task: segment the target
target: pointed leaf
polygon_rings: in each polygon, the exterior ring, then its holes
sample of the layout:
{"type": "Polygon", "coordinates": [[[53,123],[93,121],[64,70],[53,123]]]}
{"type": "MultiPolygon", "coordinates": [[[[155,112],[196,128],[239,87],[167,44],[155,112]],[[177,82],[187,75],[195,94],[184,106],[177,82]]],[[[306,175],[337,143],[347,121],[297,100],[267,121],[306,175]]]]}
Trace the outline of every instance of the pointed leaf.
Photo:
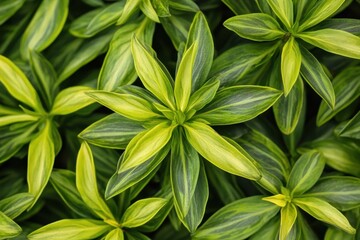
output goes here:
{"type": "Polygon", "coordinates": [[[87,94],[101,104],[119,114],[127,118],[137,121],[146,121],[155,118],[160,117],[160,115],[156,113],[152,110],[152,104],[140,97],[128,94],[120,94],[111,92],[101,91],[93,91],[91,92],[87,92],[87,94]]]}
{"type": "Polygon", "coordinates": [[[215,96],[221,82],[217,81],[212,82],[208,81],[199,89],[193,93],[190,97],[189,102],[187,107],[187,111],[194,110],[200,110],[210,102],[212,101],[215,96]]]}
{"type": "Polygon", "coordinates": [[[121,15],[116,24],[119,25],[123,24],[138,10],[140,6],[141,0],[127,0],[121,13],[121,15]]]}
{"type": "Polygon", "coordinates": [[[11,196],[0,201],[0,211],[10,218],[14,219],[26,210],[32,203],[34,199],[33,195],[29,193],[18,193],[16,194],[11,196]]]}
{"type": "Polygon", "coordinates": [[[95,239],[99,237],[113,228],[113,227],[103,222],[104,221],[85,219],[62,219],[64,220],[57,221],[44,226],[32,232],[27,236],[29,240],[42,239],[40,240],[47,239],[57,240],[68,239],[95,239]]]}
{"type": "Polygon", "coordinates": [[[292,1],[284,0],[267,0],[268,3],[273,11],[276,15],[287,28],[289,29],[292,27],[293,23],[294,16],[293,9],[293,3],[292,1]]]}
{"type": "Polygon", "coordinates": [[[234,31],[238,35],[243,38],[248,39],[255,41],[271,41],[284,37],[285,33],[281,28],[277,21],[268,14],[260,13],[252,13],[250,14],[240,15],[233,17],[229,19],[224,22],[224,26],[230,30],[234,31]]]}
{"type": "Polygon", "coordinates": [[[273,105],[282,94],[280,91],[269,87],[255,86],[247,85],[249,86],[236,86],[224,88],[218,92],[212,102],[202,109],[200,113],[195,116],[198,118],[203,119],[213,125],[225,125],[234,124],[250,120],[255,117],[264,112],[273,105]]]}
{"type": "Polygon", "coordinates": [[[288,203],[286,206],[281,209],[281,216],[280,229],[279,240],[285,240],[289,234],[291,230],[292,229],[297,217],[297,210],[295,205],[291,203],[288,203]]]}
{"type": "Polygon", "coordinates": [[[157,212],[161,210],[161,208],[165,206],[168,200],[163,198],[149,198],[145,199],[139,200],[138,201],[134,203],[129,207],[127,209],[123,215],[121,222],[122,227],[134,228],[142,225],[151,220],[157,213],[157,212]]]}
{"type": "Polygon", "coordinates": [[[108,233],[104,239],[105,240],[124,240],[124,235],[123,231],[119,228],[116,228],[114,229],[108,233]]]}
{"type": "Polygon", "coordinates": [[[113,220],[115,219],[109,208],[105,202],[100,195],[98,190],[96,176],[95,166],[93,156],[90,147],[86,142],[82,142],[77,158],[76,165],[76,186],[83,200],[88,207],[101,218],[104,220],[113,220]]]}
{"type": "Polygon", "coordinates": [[[249,159],[240,152],[232,145],[223,138],[210,127],[203,123],[199,122],[193,122],[191,123],[186,123],[184,127],[187,139],[196,150],[206,159],[219,168],[230,173],[247,178],[253,180],[258,180],[261,176],[259,171],[253,161],[249,159]]]}
{"type": "Polygon", "coordinates": [[[142,0],[140,3],[140,8],[143,13],[149,18],[153,21],[159,23],[160,21],[158,17],[157,13],[154,8],[151,0],[142,0]]]}
{"type": "Polygon", "coordinates": [[[351,58],[360,59],[360,37],[354,35],[345,31],[334,29],[322,29],[315,31],[308,31],[297,35],[301,38],[301,39],[313,45],[331,53],[337,54],[343,56],[351,58]]]}
{"type": "Polygon", "coordinates": [[[44,0],[39,7],[27,28],[22,36],[21,40],[20,49],[21,56],[25,59],[29,59],[29,51],[35,50],[40,52],[49,46],[56,38],[60,33],[65,23],[68,14],[68,10],[69,0],[44,0]]]}
{"type": "Polygon", "coordinates": [[[311,9],[304,13],[303,20],[301,24],[300,23],[299,31],[303,31],[321,22],[335,13],[345,1],[346,0],[330,0],[332,1],[326,0],[319,0],[321,1],[316,1],[314,5],[311,9]]]}
{"type": "Polygon", "coordinates": [[[175,126],[171,125],[166,121],[160,123],[154,127],[139,134],[131,140],[126,149],[124,155],[124,159],[122,163],[118,172],[121,172],[137,166],[143,163],[153,156],[163,148],[169,141],[172,135],[172,132],[175,126]]]}
{"type": "Polygon", "coordinates": [[[57,115],[66,115],[77,111],[95,102],[95,100],[86,95],[87,92],[92,90],[92,88],[83,86],[77,86],[73,87],[70,87],[63,90],[56,96],[51,112],[52,114],[57,115]]]}
{"type": "Polygon", "coordinates": [[[298,159],[292,169],[288,182],[287,187],[291,192],[292,195],[300,195],[308,190],[317,182],[321,175],[325,166],[325,160],[320,153],[315,151],[311,151],[304,154],[298,159]]]}
{"type": "Polygon", "coordinates": [[[290,38],[285,44],[282,50],[281,61],[281,72],[284,89],[284,96],[286,97],[289,93],[297,80],[300,72],[300,68],[302,60],[301,53],[298,44],[295,39],[294,37],[290,37],[290,38]]]}
{"type": "Polygon", "coordinates": [[[249,240],[254,240],[273,239],[278,239],[279,230],[280,222],[280,218],[278,217],[273,217],[272,219],[268,221],[269,222],[262,227],[262,228],[250,237],[249,240]]]}
{"type": "Polygon", "coordinates": [[[33,87],[30,82],[22,71],[10,60],[4,56],[0,56],[0,81],[5,87],[10,94],[15,98],[21,102],[41,112],[42,108],[40,101],[35,89],[33,87]]]}
{"type": "Polygon", "coordinates": [[[51,128],[53,123],[48,120],[45,124],[44,128],[40,131],[39,135],[34,138],[30,143],[28,153],[27,184],[28,182],[29,193],[33,194],[35,198],[33,204],[37,201],[45,187],[50,177],[52,170],[55,158],[55,149],[52,134],[51,128]]]}
{"type": "Polygon", "coordinates": [[[335,226],[351,234],[355,234],[356,230],[352,227],[346,217],[339,211],[331,205],[325,201],[318,198],[312,197],[305,197],[297,198],[293,199],[294,204],[295,204],[302,209],[311,215],[315,218],[319,220],[335,226]]]}
{"type": "Polygon", "coordinates": [[[351,120],[347,122],[345,126],[339,133],[340,136],[343,137],[349,137],[357,139],[360,139],[360,110],[351,120]]]}
{"type": "Polygon", "coordinates": [[[172,84],[173,80],[167,70],[162,67],[161,64],[157,58],[153,56],[139,40],[135,36],[132,40],[131,47],[134,59],[135,67],[140,79],[146,88],[151,92],[167,106],[174,110],[174,103],[173,88],[172,84]]]}
{"type": "Polygon", "coordinates": [[[329,107],[334,108],[335,104],[335,95],[333,87],[331,82],[318,60],[306,49],[303,47],[301,47],[302,59],[302,63],[300,71],[301,75],[308,83],[321,98],[327,103],[329,107]]]}
{"type": "Polygon", "coordinates": [[[192,239],[197,240],[203,239],[204,240],[210,240],[221,239],[226,240],[241,239],[245,239],[259,230],[271,219],[278,213],[279,209],[276,205],[263,201],[261,196],[250,197],[244,198],[229,204],[219,210],[206,221],[195,233],[192,237],[192,239]]]}
{"type": "Polygon", "coordinates": [[[25,114],[15,114],[17,115],[0,116],[0,127],[16,123],[20,122],[35,121],[39,120],[39,117],[37,116],[25,114]]]}
{"type": "Polygon", "coordinates": [[[0,4],[0,25],[1,25],[5,22],[17,12],[23,5],[25,1],[26,0],[2,0],[0,4]]]}
{"type": "Polygon", "coordinates": [[[0,211],[0,239],[7,239],[12,238],[18,236],[21,232],[22,231],[21,227],[17,224],[10,218],[0,211]]]}
{"type": "Polygon", "coordinates": [[[116,113],[114,113],[105,117],[94,123],[88,127],[79,134],[79,137],[84,140],[91,144],[106,148],[125,149],[129,142],[139,133],[146,129],[138,122],[124,117],[116,113]]]}

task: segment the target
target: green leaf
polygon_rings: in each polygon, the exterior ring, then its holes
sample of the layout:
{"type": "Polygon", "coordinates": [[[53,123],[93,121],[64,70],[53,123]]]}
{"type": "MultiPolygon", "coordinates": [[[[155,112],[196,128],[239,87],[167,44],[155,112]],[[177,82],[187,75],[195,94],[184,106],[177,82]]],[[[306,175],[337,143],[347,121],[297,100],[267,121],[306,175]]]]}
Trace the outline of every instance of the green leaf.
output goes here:
{"type": "Polygon", "coordinates": [[[231,9],[231,11],[237,15],[239,15],[254,12],[258,9],[257,8],[252,2],[242,1],[226,0],[222,0],[222,1],[227,7],[231,9]]]}
{"type": "Polygon", "coordinates": [[[98,190],[96,176],[95,166],[93,156],[90,147],[86,142],[82,142],[77,158],[76,165],[76,186],[79,192],[81,197],[87,206],[95,213],[104,220],[113,220],[115,219],[109,208],[104,201],[100,195],[98,190]]]}
{"type": "Polygon", "coordinates": [[[173,80],[167,70],[161,66],[161,62],[155,57],[154,57],[152,53],[148,51],[144,45],[135,37],[132,40],[131,47],[134,59],[135,65],[136,70],[141,80],[145,87],[167,106],[171,109],[174,109],[174,103],[173,88],[172,84],[173,80]]]}
{"type": "Polygon", "coordinates": [[[26,0],[3,0],[0,4],[0,25],[1,25],[5,22],[17,12],[23,5],[25,1],[26,0]]]}
{"type": "Polygon", "coordinates": [[[161,209],[161,208],[165,206],[168,200],[163,198],[146,198],[148,199],[143,199],[139,200],[134,203],[129,207],[127,209],[123,215],[121,222],[122,227],[134,228],[143,225],[147,222],[151,220],[161,209]]]}
{"type": "Polygon", "coordinates": [[[245,239],[259,230],[271,219],[278,213],[279,209],[276,205],[263,201],[261,196],[250,197],[244,198],[229,204],[219,210],[206,221],[195,233],[192,237],[192,239],[197,240],[203,239],[210,240],[221,239],[225,240],[240,239],[245,239]]]}
{"type": "Polygon", "coordinates": [[[336,97],[336,103],[333,109],[328,107],[325,102],[321,102],[317,116],[317,125],[320,126],[327,122],[337,114],[347,107],[357,99],[360,97],[360,67],[349,67],[341,72],[334,78],[332,82],[334,90],[336,97]]]}
{"type": "Polygon", "coordinates": [[[198,12],[200,10],[197,4],[191,0],[179,0],[173,1],[175,0],[170,0],[169,3],[170,8],[182,11],[194,12],[198,12]]]}
{"type": "Polygon", "coordinates": [[[302,55],[302,63],[300,71],[301,75],[320,97],[326,102],[329,107],[334,108],[335,104],[335,95],[333,87],[331,82],[324,70],[322,66],[316,58],[304,47],[300,47],[302,55]]]}
{"type": "Polygon", "coordinates": [[[187,41],[187,39],[189,28],[191,24],[191,16],[194,14],[178,14],[177,15],[173,14],[171,16],[164,18],[160,18],[161,24],[164,29],[171,40],[175,48],[178,50],[183,43],[187,41]]]}
{"type": "Polygon", "coordinates": [[[254,240],[273,239],[278,239],[279,230],[280,224],[280,218],[278,217],[273,217],[273,218],[269,220],[267,224],[266,224],[254,234],[248,239],[250,240],[254,240]]]}
{"type": "Polygon", "coordinates": [[[192,89],[192,76],[195,60],[198,50],[198,43],[199,42],[195,41],[190,48],[186,50],[182,57],[176,76],[175,80],[174,93],[175,98],[178,111],[179,110],[184,112],[188,105],[192,89]]]}
{"type": "Polygon", "coordinates": [[[129,94],[122,94],[110,92],[102,91],[93,91],[91,92],[87,92],[87,94],[101,104],[119,114],[127,118],[137,121],[145,121],[160,117],[160,115],[156,113],[152,110],[152,104],[140,97],[129,94]]]}
{"type": "Polygon", "coordinates": [[[56,38],[60,33],[65,23],[68,14],[68,10],[69,0],[43,0],[36,12],[30,23],[22,36],[21,41],[20,50],[21,56],[25,59],[29,59],[29,51],[34,50],[40,52],[49,46],[56,38]]]}
{"type": "Polygon", "coordinates": [[[160,21],[158,17],[157,13],[154,8],[151,0],[142,0],[140,3],[140,8],[143,13],[149,18],[153,21],[159,23],[160,21]]]}
{"type": "Polygon", "coordinates": [[[156,11],[158,16],[161,17],[166,17],[171,16],[171,14],[169,10],[169,0],[153,0],[152,3],[156,11]]]}
{"type": "Polygon", "coordinates": [[[281,73],[284,89],[283,87],[285,97],[288,95],[298,78],[300,71],[301,64],[302,60],[302,56],[297,42],[296,41],[294,37],[290,37],[288,41],[285,44],[282,50],[281,59],[281,73]]]}
{"type": "Polygon", "coordinates": [[[29,193],[18,193],[16,194],[11,196],[0,201],[0,211],[10,218],[14,219],[26,210],[32,203],[34,199],[33,195],[29,193]]]}
{"type": "Polygon", "coordinates": [[[279,240],[283,240],[287,239],[288,236],[293,227],[295,222],[297,218],[297,210],[295,205],[291,203],[287,203],[285,207],[281,208],[281,217],[279,235],[279,240]]]}
{"type": "Polygon", "coordinates": [[[304,15],[300,24],[298,31],[303,31],[321,22],[335,13],[345,1],[345,0],[321,0],[315,2],[314,6],[305,13],[302,15],[304,15]]]}
{"type": "Polygon", "coordinates": [[[58,115],[66,115],[77,111],[95,102],[95,101],[86,94],[87,92],[92,90],[92,88],[91,87],[79,86],[73,86],[75,87],[70,87],[63,90],[56,96],[51,112],[51,114],[58,115]]]}
{"type": "Polygon", "coordinates": [[[105,7],[96,9],[88,12],[74,20],[71,24],[69,30],[71,34],[77,37],[84,38],[88,38],[93,36],[112,25],[114,25],[122,13],[124,4],[121,0],[120,2],[116,2],[105,7]]]}
{"type": "Polygon", "coordinates": [[[89,126],[79,134],[79,137],[84,140],[91,144],[106,148],[125,149],[128,144],[134,136],[146,129],[138,122],[131,120],[120,115],[116,113],[113,113],[103,118],[89,126]]]}
{"type": "Polygon", "coordinates": [[[10,60],[4,56],[0,56],[0,81],[11,95],[16,99],[25,104],[42,113],[42,106],[39,98],[35,90],[23,72],[10,60]]]}
{"type": "Polygon", "coordinates": [[[141,0],[127,0],[125,4],[122,13],[121,11],[121,15],[116,24],[119,25],[124,24],[139,8],[140,3],[141,5],[141,0]]]}
{"type": "Polygon", "coordinates": [[[338,209],[345,211],[359,207],[360,205],[359,198],[360,200],[360,179],[358,178],[347,176],[327,176],[320,179],[313,188],[312,188],[303,196],[320,198],[328,202],[334,206],[338,209]]]}
{"type": "Polygon", "coordinates": [[[185,49],[187,50],[197,41],[198,48],[192,69],[192,92],[193,92],[203,86],[206,80],[212,65],[214,52],[214,46],[211,32],[208,24],[204,15],[201,11],[198,11],[195,16],[191,24],[188,34],[185,49]]]}
{"type": "Polygon", "coordinates": [[[244,155],[232,145],[223,138],[210,127],[203,123],[199,122],[194,122],[190,123],[186,123],[184,127],[187,139],[194,148],[206,159],[219,168],[230,173],[247,178],[253,180],[257,180],[261,178],[260,172],[253,161],[244,155]]]}
{"type": "Polygon", "coordinates": [[[288,29],[292,28],[294,16],[293,9],[293,3],[292,1],[284,0],[267,0],[268,3],[273,11],[276,15],[286,27],[288,29]]]}
{"type": "Polygon", "coordinates": [[[150,129],[140,133],[130,141],[124,153],[124,159],[122,163],[118,172],[124,171],[137,166],[143,163],[153,156],[163,148],[169,141],[172,135],[172,132],[175,127],[174,125],[170,125],[168,121],[164,121],[155,126],[150,129]]]}
{"type": "Polygon", "coordinates": [[[351,120],[347,122],[345,126],[339,133],[340,136],[343,137],[349,137],[353,138],[360,139],[360,112],[358,112],[351,120]]]}
{"type": "Polygon", "coordinates": [[[251,14],[240,15],[233,17],[229,19],[224,22],[224,26],[230,30],[233,31],[241,37],[247,39],[255,41],[271,41],[284,37],[285,33],[281,28],[277,21],[274,18],[267,14],[261,13],[249,13],[251,14]]]}
{"type": "Polygon", "coordinates": [[[315,30],[325,29],[329,28],[332,29],[336,29],[348,32],[355,35],[359,36],[360,34],[360,19],[340,18],[330,18],[332,19],[328,19],[322,22],[313,28],[315,30]]]}
{"type": "Polygon", "coordinates": [[[21,122],[36,121],[40,118],[37,116],[25,114],[13,114],[15,115],[1,116],[0,117],[0,127],[16,123],[21,122]]]}
{"type": "Polygon", "coordinates": [[[323,29],[315,31],[308,31],[296,35],[303,40],[315,46],[331,53],[337,54],[343,56],[351,58],[360,59],[360,37],[354,35],[348,32],[340,30],[334,29],[323,29]]]}
{"type": "Polygon", "coordinates": [[[111,231],[105,236],[104,240],[124,240],[124,235],[123,231],[119,228],[116,228],[111,231]]]}
{"type": "Polygon", "coordinates": [[[75,173],[69,170],[61,169],[54,169],[51,175],[50,182],[56,191],[60,196],[62,200],[71,210],[73,212],[79,216],[86,218],[88,217],[92,217],[91,211],[86,205],[82,199],[76,187],[76,177],[75,173]]]}
{"type": "Polygon", "coordinates": [[[120,157],[118,167],[114,174],[109,180],[106,188],[105,195],[107,199],[115,196],[116,195],[121,193],[127,189],[133,186],[152,174],[152,172],[156,171],[157,166],[159,166],[162,161],[167,155],[169,151],[169,145],[167,145],[154,155],[147,160],[141,164],[129,169],[122,170],[121,167],[123,160],[123,155],[120,157]]]}
{"type": "Polygon", "coordinates": [[[17,224],[10,218],[0,211],[0,239],[7,239],[12,238],[18,236],[21,232],[22,231],[21,227],[17,224]]]}
{"type": "Polygon", "coordinates": [[[62,240],[63,239],[95,239],[99,237],[105,233],[111,230],[113,227],[103,222],[104,221],[85,219],[64,219],[49,224],[42,227],[32,232],[27,236],[29,240],[42,239],[62,240]]]}
{"type": "Polygon", "coordinates": [[[213,79],[219,80],[221,86],[228,86],[239,85],[240,81],[249,73],[257,67],[262,65],[267,62],[272,57],[279,45],[273,42],[267,43],[261,42],[263,43],[245,43],[231,48],[227,50],[215,58],[213,65],[209,74],[210,82],[213,79]]]}
{"type": "Polygon", "coordinates": [[[333,225],[351,234],[355,234],[356,230],[352,227],[346,217],[339,211],[331,205],[325,201],[318,198],[312,197],[304,197],[300,198],[296,198],[291,201],[295,204],[302,209],[311,215],[315,218],[326,223],[333,225]]]}
{"type": "Polygon", "coordinates": [[[28,188],[30,193],[34,195],[34,201],[32,207],[40,196],[46,185],[50,177],[54,163],[55,157],[55,149],[52,134],[51,128],[53,123],[49,120],[47,120],[43,128],[40,132],[39,135],[32,139],[29,145],[28,156],[27,178],[28,188]]]}
{"type": "Polygon", "coordinates": [[[311,151],[304,154],[298,159],[293,167],[288,180],[287,188],[291,191],[291,195],[300,195],[308,190],[317,182],[321,175],[325,166],[325,161],[319,152],[311,151]]]}
{"type": "Polygon", "coordinates": [[[234,124],[247,121],[255,117],[264,112],[272,106],[282,94],[281,92],[275,89],[269,87],[255,86],[249,85],[247,86],[236,86],[224,88],[218,92],[212,102],[200,111],[196,116],[196,118],[203,119],[213,125],[225,125],[234,124]]]}
{"type": "Polygon", "coordinates": [[[134,34],[146,44],[151,44],[155,27],[155,23],[145,17],[141,22],[132,22],[120,27],[119,31],[116,31],[110,43],[109,49],[104,60],[98,80],[98,89],[109,91],[114,91],[117,87],[132,83],[136,80],[137,76],[131,51],[131,39],[134,34]]]}

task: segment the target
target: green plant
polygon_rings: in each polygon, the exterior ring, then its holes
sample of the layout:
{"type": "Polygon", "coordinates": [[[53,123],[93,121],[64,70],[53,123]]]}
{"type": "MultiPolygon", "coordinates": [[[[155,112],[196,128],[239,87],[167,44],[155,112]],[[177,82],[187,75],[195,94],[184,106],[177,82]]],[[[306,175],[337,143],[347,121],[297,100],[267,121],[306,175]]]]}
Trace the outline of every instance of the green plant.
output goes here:
{"type": "Polygon", "coordinates": [[[360,38],[359,1],[345,0],[244,0],[85,0],[79,1],[57,0],[3,0],[0,6],[0,239],[145,239],[230,239],[323,239],[327,240],[344,239],[354,240],[360,238],[360,114],[358,109],[360,93],[360,38]]]}

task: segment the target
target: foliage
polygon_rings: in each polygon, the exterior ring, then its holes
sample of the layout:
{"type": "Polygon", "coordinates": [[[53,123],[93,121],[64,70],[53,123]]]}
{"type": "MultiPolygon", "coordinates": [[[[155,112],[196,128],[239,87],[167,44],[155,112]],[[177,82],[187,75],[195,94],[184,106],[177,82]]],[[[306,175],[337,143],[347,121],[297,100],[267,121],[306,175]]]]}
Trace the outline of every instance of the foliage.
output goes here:
{"type": "Polygon", "coordinates": [[[345,0],[243,0],[85,0],[79,1],[57,0],[2,0],[0,7],[0,239],[104,239],[108,240],[175,239],[327,239],[358,239],[360,235],[360,63],[360,38],[359,1],[345,0]]]}

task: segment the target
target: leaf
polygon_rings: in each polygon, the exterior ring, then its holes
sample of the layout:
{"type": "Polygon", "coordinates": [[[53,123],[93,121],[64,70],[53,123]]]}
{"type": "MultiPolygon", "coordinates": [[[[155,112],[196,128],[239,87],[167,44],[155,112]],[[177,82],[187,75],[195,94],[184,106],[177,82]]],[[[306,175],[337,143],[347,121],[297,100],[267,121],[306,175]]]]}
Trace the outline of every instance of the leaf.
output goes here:
{"type": "Polygon", "coordinates": [[[198,12],[200,10],[197,4],[191,0],[178,0],[176,1],[170,0],[169,3],[170,8],[182,11],[194,12],[198,12]]]}
{"type": "Polygon", "coordinates": [[[337,54],[343,56],[356,59],[360,59],[360,37],[354,35],[348,32],[340,30],[334,29],[320,29],[322,30],[304,32],[297,35],[299,37],[303,40],[315,46],[331,53],[337,54]]]}
{"type": "Polygon", "coordinates": [[[261,178],[260,173],[253,160],[249,159],[240,152],[232,145],[224,139],[210,127],[200,122],[194,122],[190,123],[186,123],[184,127],[187,139],[194,148],[206,159],[219,168],[230,173],[247,178],[251,180],[257,180],[261,178]]]}
{"type": "Polygon", "coordinates": [[[315,218],[319,220],[335,226],[341,229],[350,234],[355,234],[356,230],[352,227],[347,219],[344,215],[331,205],[325,201],[318,198],[312,197],[302,197],[300,198],[296,198],[291,201],[295,204],[302,209],[311,215],[315,218]]]}
{"type": "Polygon", "coordinates": [[[304,193],[312,187],[317,182],[321,175],[325,166],[325,160],[319,152],[314,151],[310,151],[302,155],[296,162],[291,171],[288,182],[287,187],[291,192],[292,196],[300,195],[304,193]]]}
{"type": "Polygon", "coordinates": [[[164,18],[160,18],[161,24],[164,29],[172,42],[175,48],[178,50],[183,43],[187,41],[188,31],[189,33],[189,28],[191,24],[191,17],[193,14],[186,13],[188,14],[176,14],[178,15],[172,14],[171,16],[164,18]]]}
{"type": "Polygon", "coordinates": [[[0,81],[11,95],[16,99],[25,104],[31,107],[39,112],[42,112],[42,106],[39,98],[35,90],[23,72],[10,60],[4,56],[0,56],[0,81]]]}
{"type": "Polygon", "coordinates": [[[21,56],[25,59],[29,59],[29,51],[34,50],[40,52],[48,47],[56,38],[60,33],[64,25],[67,18],[69,1],[67,0],[44,0],[40,5],[31,21],[23,34],[21,39],[20,50],[21,56]]]}
{"type": "Polygon", "coordinates": [[[342,211],[345,211],[359,207],[360,203],[359,201],[360,195],[360,179],[358,178],[347,176],[326,176],[328,177],[323,177],[317,182],[315,186],[308,191],[304,196],[309,197],[314,197],[319,198],[329,203],[342,211]]]}
{"type": "Polygon", "coordinates": [[[343,137],[349,137],[353,138],[360,139],[360,112],[358,112],[351,120],[347,122],[345,126],[339,133],[340,136],[343,137]]]}
{"type": "Polygon", "coordinates": [[[134,203],[129,207],[128,207],[123,215],[121,222],[122,227],[134,228],[142,225],[151,220],[157,213],[157,212],[161,210],[161,208],[165,206],[168,200],[163,198],[146,198],[148,199],[143,199],[139,200],[134,203]]]}
{"type": "Polygon", "coordinates": [[[108,233],[104,239],[105,240],[124,240],[124,235],[123,231],[119,228],[116,228],[114,229],[108,233]]]}
{"type": "Polygon", "coordinates": [[[1,25],[5,22],[17,12],[23,5],[25,1],[26,0],[3,0],[0,4],[0,25],[1,25]]]}
{"type": "Polygon", "coordinates": [[[301,75],[320,97],[326,102],[329,107],[334,108],[335,104],[335,95],[333,87],[331,82],[318,60],[306,49],[300,46],[301,51],[302,55],[302,63],[300,71],[301,75]]]}
{"type": "Polygon", "coordinates": [[[334,92],[336,96],[336,103],[333,109],[328,107],[325,102],[321,102],[317,116],[317,125],[320,126],[327,122],[336,115],[355,101],[360,97],[360,67],[349,67],[341,72],[333,79],[332,83],[334,88],[334,92]]]}
{"type": "Polygon", "coordinates": [[[322,0],[320,1],[316,1],[313,7],[306,12],[305,12],[301,22],[299,28],[298,32],[303,31],[321,22],[335,13],[345,1],[346,0],[338,0],[332,1],[326,0],[322,0]]]}
{"type": "Polygon", "coordinates": [[[95,166],[93,156],[90,147],[86,142],[82,142],[77,158],[76,165],[76,186],[79,192],[81,197],[87,206],[97,215],[104,220],[115,220],[114,216],[105,202],[100,195],[98,190],[96,176],[95,166]]]}
{"type": "Polygon", "coordinates": [[[79,134],[79,137],[84,140],[91,144],[106,148],[125,149],[129,142],[139,133],[145,130],[139,122],[131,120],[120,115],[116,113],[113,113],[103,118],[89,126],[79,134]]]}
{"type": "Polygon", "coordinates": [[[236,86],[224,88],[218,92],[212,102],[211,102],[196,115],[196,118],[205,120],[212,125],[225,125],[234,124],[247,121],[255,117],[264,112],[273,105],[282,94],[280,91],[269,87],[246,85],[248,86],[236,86]]]}
{"type": "Polygon", "coordinates": [[[61,169],[54,169],[51,175],[50,182],[63,201],[71,210],[71,211],[79,216],[86,218],[93,217],[90,210],[86,205],[82,199],[76,187],[76,177],[75,173],[69,170],[61,169]]]}
{"type": "Polygon", "coordinates": [[[282,50],[281,59],[281,73],[284,89],[284,96],[287,97],[287,96],[293,87],[298,78],[300,72],[300,68],[302,60],[302,57],[299,46],[294,37],[290,37],[288,41],[285,44],[282,50]]]}
{"type": "Polygon", "coordinates": [[[281,208],[281,214],[280,229],[279,240],[286,240],[297,218],[297,210],[295,205],[291,203],[288,203],[285,207],[281,208]]]}
{"type": "Polygon", "coordinates": [[[214,46],[211,32],[208,24],[204,15],[201,11],[198,11],[195,16],[191,24],[186,41],[185,50],[187,50],[197,41],[198,48],[192,69],[192,92],[193,92],[203,86],[206,80],[212,65],[214,52],[214,46]]]}
{"type": "Polygon", "coordinates": [[[288,29],[292,28],[294,15],[293,10],[293,5],[292,1],[284,0],[267,0],[267,2],[276,15],[286,27],[288,29]]]}
{"type": "Polygon", "coordinates": [[[355,35],[359,36],[360,34],[360,19],[340,18],[333,18],[323,21],[313,28],[315,30],[325,29],[329,28],[332,29],[336,29],[348,32],[355,35]]]}
{"type": "Polygon", "coordinates": [[[95,102],[95,101],[86,94],[87,92],[92,90],[92,88],[91,87],[79,86],[73,86],[75,87],[70,87],[63,90],[56,96],[51,112],[51,114],[58,115],[66,115],[77,111],[95,102]]]}
{"type": "Polygon", "coordinates": [[[126,2],[122,11],[119,19],[118,20],[116,24],[119,25],[121,25],[125,23],[139,8],[141,1],[142,0],[126,0],[126,2]]]}
{"type": "Polygon", "coordinates": [[[13,124],[15,123],[22,122],[35,121],[39,120],[39,117],[37,116],[25,114],[13,114],[15,115],[0,116],[0,127],[13,124]]]}
{"type": "Polygon", "coordinates": [[[255,41],[271,41],[284,37],[285,33],[280,26],[273,17],[267,14],[263,13],[251,13],[249,14],[239,15],[229,19],[224,22],[224,26],[230,30],[233,31],[241,37],[247,39],[255,41]]]}
{"type": "Polygon", "coordinates": [[[122,163],[118,172],[124,171],[137,166],[143,163],[153,156],[163,148],[169,141],[172,135],[172,132],[175,127],[174,125],[169,125],[168,121],[164,121],[155,126],[150,129],[140,133],[130,141],[124,153],[124,159],[122,163]]]}
{"type": "Polygon", "coordinates": [[[12,238],[18,236],[21,232],[22,231],[21,227],[17,224],[11,219],[2,212],[0,210],[0,239],[5,239],[12,238]]]}
{"type": "Polygon", "coordinates": [[[190,48],[186,50],[182,57],[178,70],[176,74],[174,90],[174,94],[176,102],[177,109],[184,112],[188,105],[192,89],[192,76],[193,68],[198,49],[198,43],[199,42],[195,41],[190,48]]]}
{"type": "Polygon", "coordinates": [[[122,163],[123,159],[123,154],[119,160],[119,164],[118,168],[112,177],[110,178],[106,187],[105,194],[106,200],[119,194],[138,183],[153,173],[167,155],[169,151],[169,145],[167,145],[154,155],[144,162],[132,168],[123,170],[121,168],[122,163]]]}
{"type": "Polygon", "coordinates": [[[151,44],[155,28],[155,24],[147,18],[145,18],[140,22],[129,23],[120,27],[120,29],[116,31],[112,39],[100,72],[98,80],[98,89],[109,91],[114,91],[117,87],[133,83],[136,80],[137,76],[131,51],[131,40],[133,33],[146,44],[151,44]]]}
{"type": "Polygon", "coordinates": [[[169,10],[169,6],[170,2],[169,0],[153,0],[152,3],[156,11],[158,16],[161,17],[166,17],[171,16],[171,14],[169,10]]]}
{"type": "Polygon", "coordinates": [[[149,18],[153,21],[159,23],[160,21],[158,17],[157,13],[154,8],[151,0],[142,0],[140,3],[140,8],[143,13],[149,18]]]}
{"type": "Polygon", "coordinates": [[[192,239],[197,240],[204,239],[208,240],[219,239],[227,240],[236,239],[245,239],[259,230],[271,219],[279,212],[279,208],[273,204],[261,200],[262,196],[254,196],[241,199],[225,206],[219,210],[214,214],[193,234],[192,239]]]}
{"type": "Polygon", "coordinates": [[[116,2],[105,7],[96,9],[88,12],[82,15],[73,21],[70,26],[69,30],[71,34],[77,37],[84,38],[88,38],[93,36],[112,25],[116,23],[117,20],[122,13],[124,4],[123,0],[119,2],[116,2]]]}
{"type": "Polygon", "coordinates": [[[42,227],[32,232],[27,236],[29,240],[40,239],[50,239],[54,240],[69,239],[95,239],[99,237],[105,233],[111,230],[113,227],[103,222],[104,221],[85,219],[64,219],[49,224],[42,227]]]}
{"type": "Polygon", "coordinates": [[[18,193],[16,194],[1,200],[0,203],[0,211],[4,214],[11,219],[15,219],[17,217],[27,209],[32,203],[34,199],[33,195],[29,193],[18,193]]]}
{"type": "Polygon", "coordinates": [[[29,207],[31,208],[35,203],[40,196],[46,185],[50,177],[54,163],[55,157],[55,149],[52,134],[51,128],[53,123],[49,120],[45,122],[45,125],[38,135],[33,139],[31,141],[29,145],[28,154],[27,180],[29,192],[34,195],[34,199],[33,204],[29,207]]]}
{"type": "Polygon", "coordinates": [[[231,11],[237,15],[238,15],[254,12],[258,9],[256,8],[252,2],[242,1],[226,0],[222,0],[222,1],[227,7],[231,9],[231,11]]]}
{"type": "Polygon", "coordinates": [[[135,36],[132,40],[131,47],[134,59],[135,65],[136,70],[141,80],[145,87],[167,106],[171,109],[174,109],[174,103],[173,88],[172,84],[173,80],[167,70],[161,67],[159,60],[153,56],[139,40],[135,36]]]}
{"type": "Polygon", "coordinates": [[[140,97],[129,94],[120,94],[111,92],[101,91],[92,91],[86,93],[96,101],[108,108],[121,115],[127,118],[137,121],[145,121],[160,117],[160,115],[156,113],[152,110],[152,104],[140,97]]]}
{"type": "Polygon", "coordinates": [[[265,225],[249,238],[249,240],[253,240],[272,239],[278,239],[279,228],[280,224],[280,218],[278,217],[273,217],[272,219],[268,221],[265,225]]]}

